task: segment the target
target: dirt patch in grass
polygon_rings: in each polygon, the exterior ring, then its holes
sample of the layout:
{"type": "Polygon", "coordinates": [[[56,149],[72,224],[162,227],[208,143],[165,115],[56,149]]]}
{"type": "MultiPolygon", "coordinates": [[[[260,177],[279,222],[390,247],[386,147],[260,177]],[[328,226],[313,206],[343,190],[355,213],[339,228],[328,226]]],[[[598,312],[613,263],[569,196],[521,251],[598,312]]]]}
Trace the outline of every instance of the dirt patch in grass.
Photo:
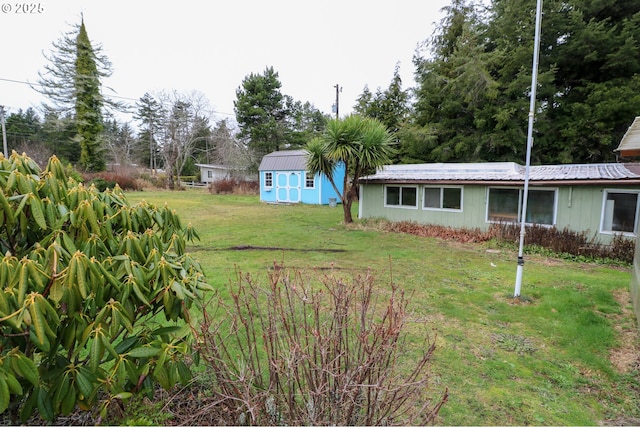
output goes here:
{"type": "Polygon", "coordinates": [[[252,250],[259,251],[286,251],[309,252],[319,252],[336,253],[347,252],[343,249],[310,248],[305,249],[301,248],[271,247],[267,246],[241,245],[237,245],[226,248],[218,249],[220,248],[208,247],[192,246],[187,249],[188,252],[211,251],[223,250],[230,251],[248,251],[252,250]]]}
{"type": "Polygon", "coordinates": [[[614,291],[614,297],[621,307],[621,313],[614,317],[614,327],[619,337],[620,345],[616,348],[612,350],[609,357],[615,369],[621,373],[629,373],[640,369],[640,342],[635,315],[631,308],[631,297],[629,291],[626,289],[618,289],[614,291]]]}
{"type": "Polygon", "coordinates": [[[275,251],[288,251],[311,252],[325,252],[334,253],[347,252],[343,249],[330,249],[318,248],[302,249],[296,248],[274,247],[259,246],[247,245],[236,245],[225,249],[233,251],[254,250],[275,251]]]}

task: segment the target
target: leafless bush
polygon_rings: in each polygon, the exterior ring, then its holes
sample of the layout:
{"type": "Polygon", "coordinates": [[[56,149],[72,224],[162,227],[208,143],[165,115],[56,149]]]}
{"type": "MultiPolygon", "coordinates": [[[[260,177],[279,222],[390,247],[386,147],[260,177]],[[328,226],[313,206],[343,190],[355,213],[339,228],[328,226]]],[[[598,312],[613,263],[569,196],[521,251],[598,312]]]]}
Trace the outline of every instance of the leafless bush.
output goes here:
{"type": "Polygon", "coordinates": [[[492,237],[487,233],[482,231],[477,228],[472,229],[466,228],[458,228],[436,225],[430,225],[426,226],[414,222],[406,221],[394,222],[386,224],[386,231],[407,233],[424,237],[431,237],[458,241],[464,243],[476,243],[488,241],[492,237]]]}
{"type": "Polygon", "coordinates": [[[193,415],[193,423],[208,413],[228,414],[228,424],[291,425],[354,425],[425,424],[433,422],[441,407],[447,401],[447,390],[435,397],[429,386],[430,375],[427,370],[435,346],[426,339],[418,355],[411,353],[403,332],[407,316],[407,297],[393,285],[384,301],[379,301],[374,290],[374,278],[369,274],[354,278],[352,284],[333,276],[324,276],[314,290],[301,275],[276,266],[269,275],[267,287],[263,287],[250,276],[238,273],[237,283],[230,290],[230,302],[218,297],[211,303],[212,313],[205,313],[198,341],[213,382],[211,389],[216,395],[215,399],[193,415]]]}
{"type": "MultiPolygon", "coordinates": [[[[633,240],[624,237],[620,234],[616,235],[609,245],[600,243],[595,235],[591,237],[585,232],[572,231],[567,228],[561,229],[534,224],[526,227],[525,241],[526,245],[542,247],[548,249],[557,254],[567,254],[594,258],[618,260],[627,263],[632,263],[634,254],[635,244],[633,240]]],[[[499,241],[518,243],[520,231],[520,224],[508,224],[493,224],[487,233],[499,241]]]]}

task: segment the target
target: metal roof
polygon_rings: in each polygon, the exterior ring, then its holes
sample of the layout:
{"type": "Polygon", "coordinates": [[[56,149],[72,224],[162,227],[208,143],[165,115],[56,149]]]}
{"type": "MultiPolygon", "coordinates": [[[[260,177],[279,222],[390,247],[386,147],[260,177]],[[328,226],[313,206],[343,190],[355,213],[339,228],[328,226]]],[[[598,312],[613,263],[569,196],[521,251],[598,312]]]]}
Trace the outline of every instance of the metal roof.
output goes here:
{"type": "MultiPolygon", "coordinates": [[[[621,152],[622,156],[627,152],[631,152],[640,150],[640,117],[636,117],[634,121],[625,134],[621,140],[620,144],[615,151],[621,152]]],[[[633,155],[636,153],[630,153],[633,155]]]]}
{"type": "Polygon", "coordinates": [[[225,170],[230,168],[224,165],[206,164],[204,164],[196,163],[195,166],[203,168],[216,169],[223,169],[225,170]]]}
{"type": "Polygon", "coordinates": [[[265,155],[262,159],[259,169],[261,171],[265,170],[269,171],[280,170],[306,170],[307,154],[306,150],[290,150],[286,151],[278,151],[265,155]]]}
{"type": "MultiPolygon", "coordinates": [[[[360,178],[365,182],[440,182],[444,181],[474,183],[472,182],[507,183],[524,182],[525,176],[525,167],[512,162],[497,162],[493,163],[443,163],[404,165],[386,165],[375,174],[360,178]]],[[[631,181],[628,183],[640,183],[640,164],[609,163],[607,164],[577,164],[530,166],[530,181],[541,183],[566,183],[587,182],[592,183],[618,181],[631,181]]]]}

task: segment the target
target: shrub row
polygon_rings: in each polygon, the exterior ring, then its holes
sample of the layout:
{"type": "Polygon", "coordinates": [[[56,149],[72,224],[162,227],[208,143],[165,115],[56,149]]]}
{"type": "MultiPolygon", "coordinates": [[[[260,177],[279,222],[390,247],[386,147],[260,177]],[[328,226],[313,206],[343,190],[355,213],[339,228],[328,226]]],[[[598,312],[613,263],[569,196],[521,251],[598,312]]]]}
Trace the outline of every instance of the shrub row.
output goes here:
{"type": "Polygon", "coordinates": [[[102,173],[86,174],[83,177],[87,185],[94,184],[99,191],[104,191],[107,189],[113,189],[116,184],[123,190],[130,190],[139,191],[143,188],[140,183],[133,174],[122,174],[114,172],[100,172],[102,173]]]}
{"type": "Polygon", "coordinates": [[[255,181],[250,181],[240,180],[236,178],[226,178],[214,182],[210,184],[209,189],[210,193],[217,194],[234,194],[253,195],[259,193],[259,183],[255,181]]]}
{"type": "MultiPolygon", "coordinates": [[[[589,237],[586,232],[577,232],[566,229],[560,229],[538,225],[527,226],[525,237],[525,245],[531,250],[542,248],[556,254],[584,258],[588,260],[610,260],[627,264],[632,264],[634,255],[634,241],[617,234],[610,244],[602,244],[595,236],[589,237]]],[[[431,237],[459,241],[465,243],[476,243],[494,240],[503,244],[519,244],[520,225],[503,223],[493,224],[488,231],[482,231],[478,229],[460,229],[435,225],[425,225],[407,221],[393,223],[384,223],[383,227],[386,231],[407,233],[425,237],[431,237]]]]}

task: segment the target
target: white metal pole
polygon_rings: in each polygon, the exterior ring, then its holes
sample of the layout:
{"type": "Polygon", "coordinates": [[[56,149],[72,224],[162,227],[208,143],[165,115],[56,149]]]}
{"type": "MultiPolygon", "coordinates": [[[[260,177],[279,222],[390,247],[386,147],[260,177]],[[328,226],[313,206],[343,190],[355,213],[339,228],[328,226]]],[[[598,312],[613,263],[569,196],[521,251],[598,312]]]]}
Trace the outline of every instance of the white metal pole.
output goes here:
{"type": "Polygon", "coordinates": [[[6,133],[6,126],[4,114],[4,106],[0,106],[0,123],[2,130],[3,151],[5,158],[8,158],[8,151],[6,133]]]}
{"type": "Polygon", "coordinates": [[[528,120],[528,126],[526,156],[524,190],[520,223],[520,235],[516,279],[514,294],[514,298],[520,297],[521,291],[524,262],[523,251],[526,228],[525,225],[526,219],[529,183],[531,150],[533,143],[533,130],[535,111],[538,67],[539,51],[541,27],[542,9],[542,0],[537,0],[535,28],[534,49],[532,71],[532,78],[530,98],[530,108],[528,120]]]}

